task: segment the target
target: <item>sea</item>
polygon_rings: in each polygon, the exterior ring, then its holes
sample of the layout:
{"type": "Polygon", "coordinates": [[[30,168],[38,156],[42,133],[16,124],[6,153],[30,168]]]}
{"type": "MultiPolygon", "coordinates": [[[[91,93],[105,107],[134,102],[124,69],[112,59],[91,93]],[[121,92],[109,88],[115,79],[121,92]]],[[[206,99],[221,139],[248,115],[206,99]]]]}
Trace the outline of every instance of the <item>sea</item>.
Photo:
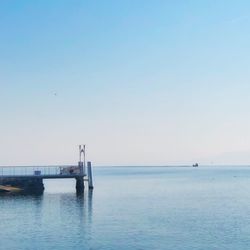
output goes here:
{"type": "Polygon", "coordinates": [[[76,250],[165,250],[250,250],[250,167],[244,166],[172,167],[97,167],[93,167],[94,183],[94,190],[90,191],[86,186],[83,194],[77,195],[75,191],[75,181],[70,179],[58,180],[44,180],[45,188],[44,194],[39,196],[25,195],[0,195],[0,250],[76,250]]]}

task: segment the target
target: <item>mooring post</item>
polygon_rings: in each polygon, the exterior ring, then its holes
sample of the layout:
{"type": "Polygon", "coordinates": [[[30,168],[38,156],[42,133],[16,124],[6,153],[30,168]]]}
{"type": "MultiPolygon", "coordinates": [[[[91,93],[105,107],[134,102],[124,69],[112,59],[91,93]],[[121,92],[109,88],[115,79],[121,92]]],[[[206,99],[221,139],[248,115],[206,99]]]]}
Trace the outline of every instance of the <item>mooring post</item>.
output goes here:
{"type": "Polygon", "coordinates": [[[91,162],[87,162],[88,177],[88,183],[89,189],[93,189],[94,188],[93,185],[92,173],[92,169],[91,162]]]}

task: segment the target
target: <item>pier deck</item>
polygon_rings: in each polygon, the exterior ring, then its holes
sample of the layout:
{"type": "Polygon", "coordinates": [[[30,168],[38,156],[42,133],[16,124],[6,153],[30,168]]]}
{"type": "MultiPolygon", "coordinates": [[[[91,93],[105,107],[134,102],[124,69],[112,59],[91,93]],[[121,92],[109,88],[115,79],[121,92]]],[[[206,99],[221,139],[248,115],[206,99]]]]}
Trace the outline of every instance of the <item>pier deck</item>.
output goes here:
{"type": "Polygon", "coordinates": [[[79,165],[72,165],[50,166],[35,166],[31,167],[17,166],[0,166],[0,184],[1,186],[0,191],[10,191],[18,189],[23,190],[30,192],[38,189],[40,193],[44,191],[43,179],[67,179],[71,178],[76,180],[76,188],[77,192],[82,192],[84,188],[84,183],[86,180],[89,184],[89,188],[91,189],[93,188],[92,179],[92,173],[90,177],[89,173],[91,173],[91,164],[92,163],[88,162],[88,168],[85,167],[82,162],[79,162],[79,165]]]}
{"type": "Polygon", "coordinates": [[[77,170],[78,166],[68,165],[64,165],[62,166],[38,166],[34,167],[14,166],[0,166],[0,178],[14,178],[12,177],[19,178],[36,178],[49,179],[70,178],[74,178],[83,177],[87,176],[85,172],[86,172],[84,168],[82,173],[64,173],[62,170],[72,168],[77,170]]]}
{"type": "Polygon", "coordinates": [[[89,189],[93,189],[92,171],[91,162],[87,162],[87,171],[86,173],[85,149],[85,145],[79,145],[79,160],[78,165],[72,165],[50,166],[34,166],[30,167],[24,166],[0,166],[0,191],[3,192],[20,189],[24,192],[28,192],[30,193],[34,192],[38,193],[42,193],[44,189],[43,179],[57,179],[74,178],[76,181],[76,191],[81,193],[84,189],[84,181],[88,181],[89,189]],[[83,161],[81,160],[83,155],[83,161]]]}
{"type": "Polygon", "coordinates": [[[32,178],[49,179],[61,179],[72,178],[76,178],[83,177],[83,178],[87,175],[83,175],[77,174],[75,175],[0,175],[0,179],[3,178],[32,178]]]}

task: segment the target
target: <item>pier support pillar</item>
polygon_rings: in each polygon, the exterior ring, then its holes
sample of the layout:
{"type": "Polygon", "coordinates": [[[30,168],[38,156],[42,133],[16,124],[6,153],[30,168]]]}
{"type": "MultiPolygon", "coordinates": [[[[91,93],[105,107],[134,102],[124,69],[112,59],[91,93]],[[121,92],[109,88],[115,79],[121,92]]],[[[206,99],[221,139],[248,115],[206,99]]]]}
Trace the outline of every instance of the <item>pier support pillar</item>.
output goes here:
{"type": "Polygon", "coordinates": [[[83,177],[77,177],[76,180],[76,189],[77,193],[80,193],[84,191],[84,182],[83,177]]]}

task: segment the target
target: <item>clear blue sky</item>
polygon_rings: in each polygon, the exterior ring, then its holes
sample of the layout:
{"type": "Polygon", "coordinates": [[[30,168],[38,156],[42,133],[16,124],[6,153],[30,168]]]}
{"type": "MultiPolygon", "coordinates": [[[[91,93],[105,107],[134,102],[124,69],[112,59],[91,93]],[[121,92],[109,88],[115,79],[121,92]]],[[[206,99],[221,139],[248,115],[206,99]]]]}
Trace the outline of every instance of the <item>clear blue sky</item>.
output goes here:
{"type": "Polygon", "coordinates": [[[104,165],[182,164],[195,162],[208,163],[250,163],[250,77],[249,73],[250,43],[250,1],[211,0],[203,1],[128,0],[124,1],[44,0],[0,1],[0,165],[11,164],[38,164],[73,163],[77,158],[77,144],[87,143],[88,156],[95,164],[104,165]]]}

